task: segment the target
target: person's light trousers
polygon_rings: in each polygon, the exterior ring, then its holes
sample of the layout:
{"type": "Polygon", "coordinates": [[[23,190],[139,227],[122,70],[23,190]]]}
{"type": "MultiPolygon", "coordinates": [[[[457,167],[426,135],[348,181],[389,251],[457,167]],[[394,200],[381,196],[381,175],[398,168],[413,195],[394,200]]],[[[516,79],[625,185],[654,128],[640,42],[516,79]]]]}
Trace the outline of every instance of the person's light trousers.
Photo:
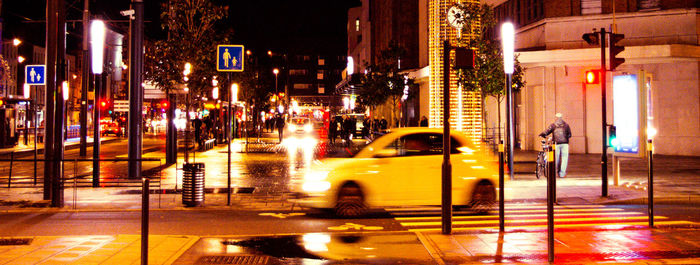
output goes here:
{"type": "Polygon", "coordinates": [[[559,177],[565,177],[568,163],[569,144],[556,144],[555,155],[555,159],[557,166],[558,169],[559,167],[559,171],[558,173],[559,177]]]}

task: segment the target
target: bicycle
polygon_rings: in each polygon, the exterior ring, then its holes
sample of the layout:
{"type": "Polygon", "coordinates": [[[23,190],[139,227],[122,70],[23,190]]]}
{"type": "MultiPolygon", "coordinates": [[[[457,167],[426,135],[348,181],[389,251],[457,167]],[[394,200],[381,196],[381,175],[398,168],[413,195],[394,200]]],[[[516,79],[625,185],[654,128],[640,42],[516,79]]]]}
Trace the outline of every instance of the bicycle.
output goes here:
{"type": "Polygon", "coordinates": [[[535,173],[538,180],[541,176],[548,177],[546,176],[547,168],[547,153],[550,149],[552,145],[552,137],[548,137],[547,139],[543,139],[541,140],[541,144],[542,150],[538,152],[538,156],[537,156],[535,173]]]}

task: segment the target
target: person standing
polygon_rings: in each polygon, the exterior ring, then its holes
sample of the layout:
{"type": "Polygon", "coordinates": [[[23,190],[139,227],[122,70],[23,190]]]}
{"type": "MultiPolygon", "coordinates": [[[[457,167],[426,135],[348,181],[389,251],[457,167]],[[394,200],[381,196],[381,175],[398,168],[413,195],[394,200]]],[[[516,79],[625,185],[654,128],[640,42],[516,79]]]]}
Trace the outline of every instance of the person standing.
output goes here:
{"type": "Polygon", "coordinates": [[[334,144],[337,133],[337,123],[334,117],[330,117],[332,118],[329,118],[328,132],[328,136],[329,142],[330,144],[334,144]]]}
{"type": "Polygon", "coordinates": [[[420,122],[419,126],[422,127],[428,127],[428,119],[424,116],[422,116],[420,122]]]}
{"type": "Polygon", "coordinates": [[[552,134],[554,142],[556,146],[555,151],[555,161],[558,169],[558,174],[560,178],[564,178],[566,175],[568,160],[569,139],[571,138],[571,131],[569,126],[563,119],[561,113],[556,113],[555,116],[556,117],[554,122],[548,126],[549,127],[538,136],[545,138],[548,134],[552,134]]]}
{"type": "Polygon", "coordinates": [[[279,136],[279,142],[281,143],[283,139],[283,132],[285,125],[285,123],[283,115],[278,115],[276,122],[277,127],[279,136]]]}

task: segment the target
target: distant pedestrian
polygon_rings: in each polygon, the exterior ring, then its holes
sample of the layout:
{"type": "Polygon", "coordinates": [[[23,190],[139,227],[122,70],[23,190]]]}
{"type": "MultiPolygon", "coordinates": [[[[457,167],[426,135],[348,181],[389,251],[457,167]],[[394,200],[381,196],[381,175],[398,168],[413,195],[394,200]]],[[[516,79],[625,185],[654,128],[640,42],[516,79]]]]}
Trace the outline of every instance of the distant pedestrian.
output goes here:
{"type": "Polygon", "coordinates": [[[422,116],[420,122],[419,126],[422,127],[428,127],[428,119],[424,116],[422,116]]]}
{"type": "Polygon", "coordinates": [[[330,144],[334,144],[337,133],[337,123],[334,118],[330,118],[329,120],[328,131],[328,136],[329,142],[330,144]]]}
{"type": "Polygon", "coordinates": [[[283,139],[283,132],[285,125],[284,117],[282,115],[278,115],[276,122],[277,127],[279,136],[279,142],[281,143],[283,139]]]}
{"type": "Polygon", "coordinates": [[[552,134],[554,142],[556,146],[555,151],[555,159],[558,170],[559,168],[558,174],[560,178],[565,178],[568,161],[569,140],[571,137],[571,131],[569,126],[563,119],[561,113],[556,113],[555,117],[556,117],[555,121],[551,124],[550,124],[546,130],[542,132],[539,136],[543,138],[550,134],[552,134]]]}
{"type": "Polygon", "coordinates": [[[379,123],[380,130],[386,130],[388,127],[388,123],[387,121],[383,116],[379,123]]]}

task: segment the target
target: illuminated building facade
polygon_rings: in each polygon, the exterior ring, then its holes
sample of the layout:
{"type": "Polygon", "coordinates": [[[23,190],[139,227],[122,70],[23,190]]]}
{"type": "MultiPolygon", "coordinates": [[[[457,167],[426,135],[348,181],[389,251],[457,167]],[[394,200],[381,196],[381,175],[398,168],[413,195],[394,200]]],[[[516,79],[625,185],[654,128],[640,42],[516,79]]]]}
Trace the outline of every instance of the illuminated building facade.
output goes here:
{"type": "MultiPolygon", "coordinates": [[[[428,4],[429,33],[428,31],[429,49],[429,127],[439,127],[443,126],[443,79],[443,41],[448,40],[451,46],[462,46],[472,35],[473,29],[479,28],[478,19],[472,20],[471,27],[462,29],[461,33],[456,29],[448,25],[446,20],[447,10],[456,3],[469,2],[478,3],[478,1],[468,0],[430,0],[428,4]]],[[[449,77],[450,81],[450,124],[453,129],[470,133],[475,143],[480,142],[482,134],[481,98],[479,92],[469,92],[463,89],[458,85],[456,71],[451,69],[449,77]]]]}

